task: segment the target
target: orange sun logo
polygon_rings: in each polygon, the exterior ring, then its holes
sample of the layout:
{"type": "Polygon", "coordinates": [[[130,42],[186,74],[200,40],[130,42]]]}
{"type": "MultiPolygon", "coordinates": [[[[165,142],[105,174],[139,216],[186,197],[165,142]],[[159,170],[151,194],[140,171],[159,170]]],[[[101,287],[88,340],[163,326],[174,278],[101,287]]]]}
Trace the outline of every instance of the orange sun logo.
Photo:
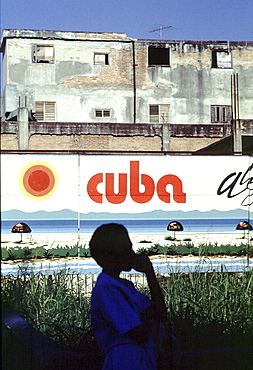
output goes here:
{"type": "Polygon", "coordinates": [[[49,164],[45,162],[38,161],[27,164],[23,169],[20,174],[19,179],[19,184],[22,191],[28,197],[33,200],[45,200],[52,196],[56,191],[58,187],[58,176],[56,170],[49,164]]]}

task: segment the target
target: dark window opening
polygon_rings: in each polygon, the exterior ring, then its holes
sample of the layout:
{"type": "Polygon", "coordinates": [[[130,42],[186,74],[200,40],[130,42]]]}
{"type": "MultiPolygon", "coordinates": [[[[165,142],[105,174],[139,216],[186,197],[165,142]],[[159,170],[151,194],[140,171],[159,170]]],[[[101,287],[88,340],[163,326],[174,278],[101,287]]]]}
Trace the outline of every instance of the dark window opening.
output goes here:
{"type": "Polygon", "coordinates": [[[212,51],[212,68],[232,68],[232,62],[231,53],[230,53],[227,51],[212,51]]]}
{"type": "Polygon", "coordinates": [[[150,66],[153,65],[159,65],[168,66],[170,65],[169,60],[169,49],[167,48],[152,47],[150,46],[148,50],[148,63],[150,66]]]}
{"type": "Polygon", "coordinates": [[[33,45],[32,50],[32,62],[35,63],[54,63],[54,48],[53,46],[43,45],[33,45]]]}
{"type": "Polygon", "coordinates": [[[94,56],[94,64],[103,65],[109,65],[109,54],[107,53],[95,53],[94,56]]]}
{"type": "Polygon", "coordinates": [[[216,51],[212,51],[212,68],[217,68],[217,52],[216,51]]]}
{"type": "Polygon", "coordinates": [[[159,106],[157,105],[150,105],[150,115],[154,116],[155,114],[155,116],[159,115],[159,106]]]}

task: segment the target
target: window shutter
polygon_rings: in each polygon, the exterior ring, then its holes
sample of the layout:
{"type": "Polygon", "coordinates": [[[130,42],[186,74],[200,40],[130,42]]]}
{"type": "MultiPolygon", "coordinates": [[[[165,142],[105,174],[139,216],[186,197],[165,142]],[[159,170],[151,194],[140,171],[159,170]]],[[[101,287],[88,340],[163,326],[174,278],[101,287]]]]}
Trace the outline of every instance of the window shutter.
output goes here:
{"type": "Polygon", "coordinates": [[[231,122],[231,107],[229,106],[221,106],[217,105],[219,106],[211,106],[211,122],[214,123],[224,123],[231,122]]]}
{"type": "Polygon", "coordinates": [[[160,110],[160,122],[163,123],[169,123],[169,113],[170,105],[167,105],[163,104],[159,106],[160,110]]]}
{"type": "Polygon", "coordinates": [[[36,102],[35,105],[35,114],[34,116],[37,121],[44,121],[44,103],[42,102],[36,102]]]}
{"type": "Polygon", "coordinates": [[[223,122],[227,122],[227,107],[223,107],[221,108],[222,110],[222,114],[221,121],[223,122]]]}
{"type": "Polygon", "coordinates": [[[96,117],[102,117],[103,113],[102,115],[102,110],[96,110],[95,113],[96,117]]]}
{"type": "Polygon", "coordinates": [[[229,122],[230,124],[231,120],[231,107],[227,107],[227,122],[229,122]]]}
{"type": "Polygon", "coordinates": [[[39,121],[45,122],[50,121],[55,121],[55,102],[36,102],[35,105],[35,115],[34,115],[36,120],[39,121]]]}
{"type": "Polygon", "coordinates": [[[211,122],[214,123],[215,121],[215,109],[216,107],[215,106],[211,106],[211,122]]]}
{"type": "Polygon", "coordinates": [[[44,115],[46,123],[48,121],[55,121],[55,102],[45,102],[45,108],[44,112],[45,113],[44,115]]]}

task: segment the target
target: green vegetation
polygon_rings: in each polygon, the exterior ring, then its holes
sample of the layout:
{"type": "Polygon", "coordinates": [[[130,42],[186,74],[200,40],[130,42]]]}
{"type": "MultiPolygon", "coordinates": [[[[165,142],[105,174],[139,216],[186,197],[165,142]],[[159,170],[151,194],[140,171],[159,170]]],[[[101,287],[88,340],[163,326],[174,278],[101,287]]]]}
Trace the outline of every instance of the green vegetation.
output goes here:
{"type": "MultiPolygon", "coordinates": [[[[192,349],[246,346],[251,346],[253,342],[253,271],[246,271],[242,273],[217,272],[209,273],[196,272],[180,274],[169,273],[164,276],[158,275],[159,282],[163,289],[168,310],[169,326],[169,331],[176,335],[185,350],[192,349]]],[[[51,275],[34,274],[15,277],[7,276],[2,278],[2,303],[4,307],[13,309],[37,328],[55,340],[68,346],[72,349],[79,351],[93,349],[95,345],[91,331],[89,311],[90,307],[89,296],[84,294],[85,275],[69,275],[65,271],[51,275]]],[[[138,290],[148,293],[148,286],[138,286],[138,290]]]]}
{"type": "Polygon", "coordinates": [[[42,332],[53,339],[75,350],[80,351],[84,342],[87,347],[94,340],[91,333],[90,314],[89,316],[90,304],[89,299],[83,293],[83,286],[84,282],[80,275],[74,275],[68,274],[64,271],[53,275],[34,274],[28,275],[23,275],[17,278],[9,276],[2,278],[2,300],[3,308],[12,309],[42,332]]]}
{"type": "Polygon", "coordinates": [[[221,346],[226,346],[235,347],[245,345],[252,345],[253,335],[253,270],[241,274],[225,272],[208,272],[204,273],[196,272],[181,274],[172,274],[167,278],[161,278],[161,284],[164,288],[166,303],[168,309],[169,319],[173,331],[186,349],[199,348],[218,348],[221,346]]]}
{"type": "MultiPolygon", "coordinates": [[[[139,243],[150,243],[151,247],[140,247],[137,251],[138,254],[144,253],[150,256],[162,254],[176,256],[186,255],[201,256],[216,256],[220,255],[241,256],[247,256],[245,255],[253,256],[253,246],[248,247],[246,243],[242,243],[238,245],[223,244],[219,245],[216,243],[200,243],[196,245],[190,240],[185,240],[178,242],[174,242],[166,236],[166,240],[170,240],[171,244],[162,245],[158,243],[152,244],[152,242],[143,240],[139,243]]],[[[47,259],[55,258],[76,257],[78,256],[78,245],[76,244],[72,246],[65,245],[65,247],[59,246],[47,248],[49,247],[46,245],[38,246],[34,248],[23,247],[19,245],[11,248],[3,247],[1,249],[1,259],[5,261],[12,260],[26,260],[46,258],[47,259]]],[[[80,245],[79,248],[80,257],[91,257],[90,250],[84,245],[80,245]]]]}
{"type": "Polygon", "coordinates": [[[91,257],[89,249],[84,246],[86,245],[79,245],[79,249],[77,244],[71,246],[66,245],[65,247],[58,246],[49,248],[47,245],[38,246],[34,248],[23,247],[19,246],[9,248],[5,247],[1,247],[1,259],[6,261],[9,260],[15,260],[19,259],[26,260],[30,259],[53,258],[76,257],[78,256],[78,250],[81,257],[91,257]]]}
{"type": "Polygon", "coordinates": [[[253,248],[252,246],[248,249],[247,245],[242,243],[238,246],[239,245],[232,245],[228,244],[226,245],[222,245],[207,243],[201,243],[196,246],[190,241],[184,241],[186,242],[174,243],[167,245],[163,246],[157,243],[147,248],[142,247],[137,250],[137,254],[141,254],[144,253],[150,256],[153,255],[162,254],[176,256],[186,255],[199,256],[219,256],[217,255],[243,256],[247,255],[252,256],[253,254],[253,248]]]}

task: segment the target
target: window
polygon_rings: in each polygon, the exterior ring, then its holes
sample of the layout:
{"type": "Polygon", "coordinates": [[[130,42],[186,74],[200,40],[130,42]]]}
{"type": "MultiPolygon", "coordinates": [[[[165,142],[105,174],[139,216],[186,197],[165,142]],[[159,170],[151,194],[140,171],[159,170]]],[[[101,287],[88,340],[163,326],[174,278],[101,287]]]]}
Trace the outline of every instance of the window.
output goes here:
{"type": "Polygon", "coordinates": [[[109,54],[107,53],[94,53],[94,64],[97,65],[109,65],[109,54]]]}
{"type": "Polygon", "coordinates": [[[55,107],[56,103],[54,102],[35,102],[35,112],[34,116],[37,121],[47,122],[50,121],[55,121],[55,107]]]}
{"type": "Polygon", "coordinates": [[[110,117],[110,110],[95,110],[95,115],[97,118],[110,117]]]}
{"type": "Polygon", "coordinates": [[[217,106],[211,106],[211,122],[214,123],[229,123],[231,120],[231,107],[229,106],[223,106],[219,105],[217,106]]]}
{"type": "Polygon", "coordinates": [[[151,66],[161,65],[162,66],[168,66],[170,65],[169,58],[170,60],[170,56],[169,49],[167,48],[161,47],[157,47],[149,46],[148,51],[148,65],[151,66]]]}
{"type": "Polygon", "coordinates": [[[169,113],[170,105],[167,105],[163,104],[161,105],[150,105],[149,108],[149,121],[153,123],[169,123],[169,113]]]}
{"type": "Polygon", "coordinates": [[[212,51],[212,68],[232,68],[232,62],[231,53],[230,53],[227,51],[212,51]]]}
{"type": "Polygon", "coordinates": [[[32,50],[32,62],[35,63],[54,63],[54,48],[53,46],[39,45],[33,45],[32,50]]]}

